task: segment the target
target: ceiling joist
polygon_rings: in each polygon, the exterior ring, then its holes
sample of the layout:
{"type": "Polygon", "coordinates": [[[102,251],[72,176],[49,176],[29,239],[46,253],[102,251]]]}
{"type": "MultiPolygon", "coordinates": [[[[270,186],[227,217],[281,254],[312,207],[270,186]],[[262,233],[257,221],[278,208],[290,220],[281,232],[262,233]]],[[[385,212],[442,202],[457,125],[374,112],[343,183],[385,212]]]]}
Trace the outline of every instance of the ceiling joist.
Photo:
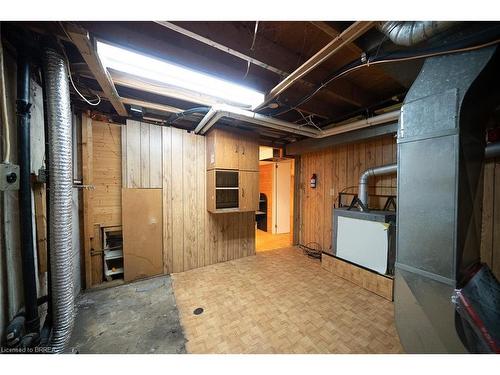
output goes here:
{"type": "Polygon", "coordinates": [[[352,42],[372,28],[376,23],[372,21],[357,21],[345,30],[319,51],[271,90],[266,96],[264,103],[259,107],[262,107],[271,101],[296,82],[326,60],[330,58],[342,48],[352,42]]]}
{"type": "Polygon", "coordinates": [[[120,116],[128,116],[127,111],[118,93],[110,76],[100,60],[95,47],[94,41],[90,39],[88,32],[84,29],[73,24],[65,24],[65,30],[73,43],[75,45],[85,61],[91,72],[99,84],[102,90],[111,103],[113,107],[120,116]]]}
{"type": "MultiPolygon", "coordinates": [[[[250,56],[242,52],[192,31],[186,29],[171,22],[162,21],[158,21],[157,24],[204,44],[212,47],[250,63],[277,74],[281,77],[285,78],[290,76],[290,72],[279,68],[250,56]]],[[[328,90],[323,90],[324,94],[329,98],[343,101],[343,102],[360,107],[364,106],[373,99],[366,93],[348,82],[339,83],[336,91],[328,90]]],[[[273,61],[278,60],[286,64],[292,61],[296,60],[296,56],[291,52],[276,44],[268,41],[263,37],[259,39],[259,44],[263,44],[262,48],[274,57],[273,61]]],[[[230,35],[239,40],[243,38],[239,30],[230,24],[223,25],[227,30],[220,35],[230,35]]],[[[309,89],[315,89],[317,84],[301,78],[296,81],[309,89]]],[[[219,25],[213,25],[213,27],[222,27],[219,25]]]]}

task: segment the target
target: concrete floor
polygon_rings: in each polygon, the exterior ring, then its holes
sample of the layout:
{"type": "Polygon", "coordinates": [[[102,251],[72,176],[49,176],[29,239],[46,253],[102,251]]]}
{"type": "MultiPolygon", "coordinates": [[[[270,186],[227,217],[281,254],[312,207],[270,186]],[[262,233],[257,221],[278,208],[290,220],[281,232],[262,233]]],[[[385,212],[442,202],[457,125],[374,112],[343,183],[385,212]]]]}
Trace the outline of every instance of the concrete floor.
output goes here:
{"type": "Polygon", "coordinates": [[[186,341],[179,319],[179,315],[172,289],[170,276],[163,276],[120,286],[83,293],[77,300],[77,313],[69,350],[75,349],[80,353],[186,353],[185,345],[186,341]]]}

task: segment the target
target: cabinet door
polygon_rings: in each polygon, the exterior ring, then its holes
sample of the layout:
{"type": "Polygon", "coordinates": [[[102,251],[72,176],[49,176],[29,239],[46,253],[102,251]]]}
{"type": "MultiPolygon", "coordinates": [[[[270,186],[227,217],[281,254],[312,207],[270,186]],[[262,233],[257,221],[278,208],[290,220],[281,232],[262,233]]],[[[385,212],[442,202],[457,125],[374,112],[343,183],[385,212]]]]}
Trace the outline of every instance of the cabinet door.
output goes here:
{"type": "Polygon", "coordinates": [[[245,132],[240,135],[239,142],[239,170],[255,171],[259,171],[259,149],[257,137],[254,133],[249,133],[245,132]]]}
{"type": "Polygon", "coordinates": [[[212,169],[216,168],[221,169],[238,169],[239,157],[238,134],[224,129],[214,129],[207,136],[207,169],[212,169]]]}
{"type": "Polygon", "coordinates": [[[251,171],[240,171],[239,174],[239,205],[240,211],[257,211],[259,204],[259,172],[251,171]]]}

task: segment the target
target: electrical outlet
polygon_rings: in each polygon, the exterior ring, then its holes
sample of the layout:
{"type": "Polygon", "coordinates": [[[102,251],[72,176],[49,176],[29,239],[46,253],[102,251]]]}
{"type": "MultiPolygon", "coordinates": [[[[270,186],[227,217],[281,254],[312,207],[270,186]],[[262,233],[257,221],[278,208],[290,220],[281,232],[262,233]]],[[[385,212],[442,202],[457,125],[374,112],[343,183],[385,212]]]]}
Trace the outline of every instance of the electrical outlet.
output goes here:
{"type": "Polygon", "coordinates": [[[13,190],[19,190],[19,166],[14,164],[8,164],[2,163],[0,166],[0,191],[13,190]]]}
{"type": "Polygon", "coordinates": [[[332,188],[330,190],[330,196],[334,197],[335,195],[335,190],[336,189],[332,188]]]}

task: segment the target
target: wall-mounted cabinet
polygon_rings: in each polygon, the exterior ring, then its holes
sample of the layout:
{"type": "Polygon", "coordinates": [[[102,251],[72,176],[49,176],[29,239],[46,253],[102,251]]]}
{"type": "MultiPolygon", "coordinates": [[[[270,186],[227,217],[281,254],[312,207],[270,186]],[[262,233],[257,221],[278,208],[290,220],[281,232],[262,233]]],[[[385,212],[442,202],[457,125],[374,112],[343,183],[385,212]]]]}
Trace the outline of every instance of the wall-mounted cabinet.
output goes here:
{"type": "Polygon", "coordinates": [[[233,169],[251,171],[259,171],[259,148],[257,136],[255,133],[238,129],[229,129],[220,127],[211,131],[207,135],[207,170],[216,169],[233,169]]]}
{"type": "Polygon", "coordinates": [[[257,211],[259,198],[258,183],[258,172],[250,171],[226,170],[218,170],[216,169],[207,171],[207,210],[213,213],[240,212],[257,211]]]}
{"type": "Polygon", "coordinates": [[[259,151],[258,138],[255,133],[238,129],[230,129],[226,127],[220,127],[209,132],[206,137],[207,145],[207,210],[213,213],[257,211],[259,202],[259,151]]]}

